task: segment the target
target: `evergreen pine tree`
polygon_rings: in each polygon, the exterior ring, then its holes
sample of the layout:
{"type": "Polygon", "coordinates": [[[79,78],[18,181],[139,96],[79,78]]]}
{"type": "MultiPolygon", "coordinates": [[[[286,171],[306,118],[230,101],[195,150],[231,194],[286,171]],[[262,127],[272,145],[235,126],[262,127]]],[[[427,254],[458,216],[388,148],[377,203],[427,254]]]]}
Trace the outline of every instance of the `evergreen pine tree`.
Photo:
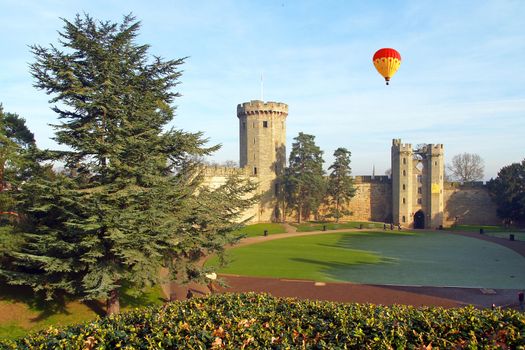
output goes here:
{"type": "Polygon", "coordinates": [[[351,152],[344,148],[337,148],[334,153],[334,163],[329,168],[330,172],[328,180],[328,187],[327,192],[332,205],[331,212],[331,216],[335,218],[338,223],[341,216],[351,214],[348,210],[342,209],[355,194],[355,190],[353,186],[353,182],[351,176],[350,160],[351,152]]]}
{"type": "Polygon", "coordinates": [[[245,194],[253,189],[253,185],[234,177],[225,185],[213,191],[199,188],[202,178],[195,160],[216,150],[219,146],[207,147],[201,133],[189,133],[165,127],[174,117],[173,100],[180,95],[173,91],[181,74],[179,68],[185,59],[166,60],[148,55],[149,46],[136,44],[139,25],[131,15],[125,16],[121,24],[97,21],[87,15],[77,16],[73,22],[64,20],[64,29],[60,34],[61,49],[52,45],[49,49],[34,44],[31,48],[37,61],[30,66],[37,87],[54,96],[50,101],[61,122],[55,126],[57,142],[68,147],[69,151],[54,151],[53,157],[64,162],[72,178],[62,176],[53,181],[36,178],[25,185],[20,199],[27,218],[27,245],[13,255],[17,260],[18,269],[4,272],[13,284],[29,284],[36,290],[44,290],[50,299],[62,293],[74,294],[85,299],[106,298],[108,314],[119,312],[119,293],[124,285],[135,292],[160,281],[159,268],[170,268],[170,277],[178,276],[187,279],[203,279],[203,274],[195,263],[203,254],[222,251],[224,245],[239,239],[231,233],[241,212],[253,203],[245,194]]]}
{"type": "Polygon", "coordinates": [[[285,169],[284,181],[285,189],[285,196],[288,207],[293,208],[297,214],[299,224],[303,217],[308,217],[312,212],[316,213],[323,200],[326,190],[326,182],[324,178],[322,152],[319,147],[315,144],[315,136],[300,132],[293,143],[289,158],[289,167],[285,169]]]}

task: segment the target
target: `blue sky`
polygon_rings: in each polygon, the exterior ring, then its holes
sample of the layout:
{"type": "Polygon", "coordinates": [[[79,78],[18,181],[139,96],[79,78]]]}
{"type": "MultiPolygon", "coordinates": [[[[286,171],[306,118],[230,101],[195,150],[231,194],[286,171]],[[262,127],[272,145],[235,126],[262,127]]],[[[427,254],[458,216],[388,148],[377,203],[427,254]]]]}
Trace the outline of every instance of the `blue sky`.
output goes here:
{"type": "Polygon", "coordinates": [[[289,151],[293,139],[300,131],[315,135],[317,143],[325,153],[327,165],[333,160],[332,154],[338,146],[351,149],[353,175],[371,174],[374,164],[378,175],[390,167],[390,147],[392,138],[400,138],[407,143],[444,143],[447,163],[456,154],[464,152],[477,153],[485,160],[486,179],[495,177],[500,167],[525,159],[525,32],[523,28],[525,1],[350,1],[228,0],[190,1],[118,1],[0,0],[0,100],[6,112],[15,112],[26,118],[41,147],[53,148],[53,129],[47,124],[57,122],[44,92],[35,89],[27,67],[33,60],[27,45],[56,43],[62,24],[60,17],[72,19],[76,13],[88,13],[97,19],[120,21],[123,15],[132,12],[143,25],[137,42],[151,44],[150,53],[171,59],[188,56],[179,88],[183,96],[176,103],[178,110],[174,126],[189,131],[204,131],[211,143],[221,143],[224,147],[212,157],[214,161],[238,160],[237,104],[261,97],[261,73],[264,78],[264,100],[283,102],[289,105],[287,124],[287,143],[289,151]],[[402,65],[388,88],[374,68],[370,57],[381,47],[394,47],[402,54],[402,65]]]}

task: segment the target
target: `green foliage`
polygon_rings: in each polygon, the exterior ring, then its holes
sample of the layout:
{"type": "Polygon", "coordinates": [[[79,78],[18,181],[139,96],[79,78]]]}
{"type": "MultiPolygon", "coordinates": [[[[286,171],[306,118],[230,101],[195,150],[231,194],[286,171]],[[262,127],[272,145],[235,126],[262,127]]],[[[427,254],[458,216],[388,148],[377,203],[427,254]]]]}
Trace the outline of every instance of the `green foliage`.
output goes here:
{"type": "Polygon", "coordinates": [[[174,109],[171,105],[179,94],[173,91],[181,74],[179,67],[185,59],[165,60],[148,55],[149,46],[136,44],[140,24],[131,16],[125,16],[122,23],[100,22],[85,14],[72,21],[65,20],[58,47],[30,46],[36,60],[30,67],[38,88],[52,95],[53,108],[62,122],[55,126],[55,140],[69,150],[46,152],[51,159],[64,161],[67,173],[54,179],[36,176],[22,186],[19,201],[25,218],[24,233],[25,245],[10,255],[14,261],[0,271],[13,284],[31,285],[36,292],[44,291],[48,298],[60,298],[65,292],[89,300],[106,298],[108,313],[118,312],[119,292],[123,285],[138,293],[146,287],[160,283],[159,268],[166,267],[171,273],[168,278],[203,281],[204,276],[197,262],[205,254],[217,253],[221,257],[225,245],[236,242],[239,238],[230,232],[240,227],[237,222],[242,212],[253,204],[254,199],[248,196],[256,185],[233,175],[224,186],[214,189],[200,188],[202,176],[198,159],[215,151],[219,146],[207,147],[201,133],[189,133],[167,127],[174,117],[174,109]]]}
{"type": "Polygon", "coordinates": [[[1,103],[0,106],[0,212],[5,213],[1,215],[0,220],[6,221],[7,212],[15,212],[16,202],[12,196],[21,182],[29,177],[32,169],[36,168],[36,147],[34,137],[25,124],[25,120],[14,113],[4,113],[1,103]]]}
{"type": "Polygon", "coordinates": [[[205,299],[192,299],[188,301],[170,303],[162,307],[142,309],[116,316],[100,319],[86,324],[64,328],[51,328],[15,341],[4,342],[3,346],[8,349],[30,349],[39,348],[72,349],[101,348],[107,349],[122,348],[148,349],[153,348],[169,349],[173,348],[190,349],[220,348],[231,349],[253,348],[276,349],[306,349],[345,348],[349,349],[378,348],[414,349],[420,348],[519,348],[525,345],[525,318],[522,313],[512,310],[479,310],[472,307],[449,309],[429,307],[419,308],[408,306],[379,306],[367,304],[342,304],[318,301],[302,301],[286,298],[275,298],[262,293],[216,295],[205,299]]]}
{"type": "Polygon", "coordinates": [[[292,146],[289,158],[289,166],[285,170],[283,184],[284,182],[285,199],[289,208],[295,209],[299,223],[303,217],[308,217],[312,212],[317,215],[317,211],[325,196],[326,190],[326,182],[324,178],[322,152],[319,147],[315,144],[315,136],[300,132],[292,146]]]}
{"type": "Polygon", "coordinates": [[[491,179],[488,183],[489,192],[492,198],[498,206],[497,212],[499,217],[508,222],[515,221],[525,221],[525,159],[520,163],[514,163],[501,169],[495,179],[491,179]]]}
{"type": "Polygon", "coordinates": [[[351,152],[344,148],[337,148],[334,153],[334,163],[329,168],[330,172],[328,180],[327,194],[329,195],[329,200],[331,203],[329,216],[335,218],[337,223],[342,216],[352,214],[347,210],[343,209],[345,204],[355,195],[355,190],[351,176],[350,160],[351,152]]]}

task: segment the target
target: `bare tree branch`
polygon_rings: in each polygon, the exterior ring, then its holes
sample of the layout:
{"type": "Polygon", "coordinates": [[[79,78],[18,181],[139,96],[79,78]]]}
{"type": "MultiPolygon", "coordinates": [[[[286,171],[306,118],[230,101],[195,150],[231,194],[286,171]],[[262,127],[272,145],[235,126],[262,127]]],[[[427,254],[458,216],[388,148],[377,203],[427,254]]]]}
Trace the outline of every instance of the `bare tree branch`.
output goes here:
{"type": "Polygon", "coordinates": [[[480,181],[483,180],[484,174],[484,162],[482,158],[477,154],[466,153],[462,153],[454,156],[451,163],[447,165],[448,175],[453,179],[457,181],[464,182],[480,181]]]}

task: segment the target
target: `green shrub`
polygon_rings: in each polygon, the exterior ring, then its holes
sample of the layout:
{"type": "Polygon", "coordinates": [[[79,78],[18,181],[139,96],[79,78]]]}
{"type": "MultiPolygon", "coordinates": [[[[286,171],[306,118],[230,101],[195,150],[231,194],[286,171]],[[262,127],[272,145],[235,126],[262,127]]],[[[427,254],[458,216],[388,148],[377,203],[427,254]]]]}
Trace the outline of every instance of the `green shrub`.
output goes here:
{"type": "Polygon", "coordinates": [[[3,345],[12,349],[54,348],[61,349],[111,349],[118,348],[141,349],[196,349],[221,348],[232,349],[253,348],[276,349],[298,349],[393,348],[400,349],[421,348],[429,345],[434,348],[517,348],[525,346],[525,318],[522,313],[511,310],[480,310],[470,307],[455,309],[431,308],[419,308],[408,306],[377,306],[369,304],[344,304],[316,301],[299,301],[294,299],[276,298],[263,294],[228,294],[167,304],[159,308],[146,308],[80,325],[61,329],[52,328],[3,345]]]}

